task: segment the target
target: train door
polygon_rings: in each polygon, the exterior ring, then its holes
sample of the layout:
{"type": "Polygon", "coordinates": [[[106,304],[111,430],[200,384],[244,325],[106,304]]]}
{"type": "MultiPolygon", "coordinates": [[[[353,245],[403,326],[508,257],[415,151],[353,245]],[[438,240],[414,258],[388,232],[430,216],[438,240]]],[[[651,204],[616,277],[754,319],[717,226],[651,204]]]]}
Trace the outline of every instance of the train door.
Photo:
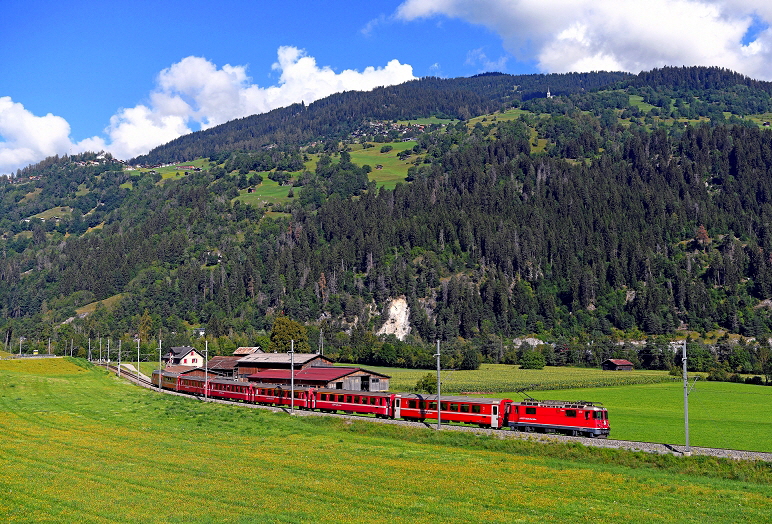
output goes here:
{"type": "Polygon", "coordinates": [[[400,418],[401,416],[401,398],[400,396],[396,396],[394,397],[393,410],[393,418],[400,418]]]}
{"type": "Polygon", "coordinates": [[[499,427],[498,420],[499,406],[497,405],[492,405],[491,415],[491,419],[490,423],[492,428],[496,428],[499,427]]]}

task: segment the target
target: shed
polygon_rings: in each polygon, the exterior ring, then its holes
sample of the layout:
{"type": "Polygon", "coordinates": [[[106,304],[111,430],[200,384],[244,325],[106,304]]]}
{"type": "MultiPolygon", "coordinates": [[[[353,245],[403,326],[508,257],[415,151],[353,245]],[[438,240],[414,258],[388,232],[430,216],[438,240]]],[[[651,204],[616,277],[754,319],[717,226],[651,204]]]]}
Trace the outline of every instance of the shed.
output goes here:
{"type": "MultiPolygon", "coordinates": [[[[388,391],[390,376],[356,367],[314,366],[295,371],[294,378],[295,385],[306,386],[329,389],[337,389],[359,391],[388,391]]],[[[249,381],[272,384],[288,385],[292,382],[291,369],[267,369],[248,376],[249,381]]]]}
{"type": "MultiPolygon", "coordinates": [[[[237,363],[237,376],[240,378],[245,378],[250,375],[262,371],[270,369],[290,369],[292,359],[290,354],[284,353],[252,353],[239,359],[237,363]]],[[[328,367],[333,365],[333,361],[319,354],[294,353],[294,370],[304,369],[309,367],[322,366],[328,367]]]]}
{"type": "Polygon", "coordinates": [[[624,359],[608,359],[602,363],[602,369],[612,371],[632,371],[634,368],[633,364],[629,361],[624,359]]]}

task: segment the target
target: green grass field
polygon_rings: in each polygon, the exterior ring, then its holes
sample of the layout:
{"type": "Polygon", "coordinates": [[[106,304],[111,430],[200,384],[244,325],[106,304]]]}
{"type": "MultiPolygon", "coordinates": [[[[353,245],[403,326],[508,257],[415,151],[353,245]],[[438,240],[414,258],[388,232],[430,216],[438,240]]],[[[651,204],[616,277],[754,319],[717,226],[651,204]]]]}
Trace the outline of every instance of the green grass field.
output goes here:
{"type": "Polygon", "coordinates": [[[369,175],[369,179],[375,181],[378,187],[384,187],[388,189],[393,189],[397,183],[405,183],[408,169],[414,164],[415,154],[403,161],[397,158],[397,154],[405,150],[414,148],[415,140],[407,142],[394,142],[386,144],[377,143],[371,148],[354,150],[350,152],[352,162],[358,165],[370,165],[372,169],[369,175]],[[386,153],[380,153],[381,148],[385,145],[391,145],[393,149],[386,153]],[[383,169],[376,169],[376,165],[381,165],[383,169]]]}
{"type": "MultiPolygon", "coordinates": [[[[772,452],[772,409],[772,387],[718,382],[710,382],[698,380],[689,396],[690,445],[696,446],[772,452]]],[[[685,441],[683,389],[683,382],[595,388],[564,391],[542,391],[532,394],[538,399],[578,399],[601,402],[609,411],[609,419],[612,429],[611,438],[682,445],[685,441]]]]}
{"type": "Polygon", "coordinates": [[[6,522],[221,522],[425,522],[450,521],[541,522],[546,521],[661,522],[681,521],[728,522],[768,520],[772,494],[772,471],[768,465],[701,457],[681,458],[484,436],[419,428],[408,428],[325,417],[293,417],[245,407],[212,404],[185,397],[161,395],[130,385],[103,371],[64,359],[0,362],[0,519],[6,522]]]}

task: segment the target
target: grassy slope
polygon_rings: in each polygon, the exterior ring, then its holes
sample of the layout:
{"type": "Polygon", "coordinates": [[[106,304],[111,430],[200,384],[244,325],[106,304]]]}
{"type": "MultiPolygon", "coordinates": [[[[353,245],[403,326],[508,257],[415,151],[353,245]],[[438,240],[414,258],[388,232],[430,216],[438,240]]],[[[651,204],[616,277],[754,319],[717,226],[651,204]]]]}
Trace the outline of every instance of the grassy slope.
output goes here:
{"type": "Polygon", "coordinates": [[[131,386],[99,370],[85,370],[58,359],[54,361],[0,362],[0,520],[11,521],[247,521],[275,522],[368,520],[405,522],[428,521],[542,521],[546,519],[642,522],[681,520],[713,522],[764,521],[772,499],[772,470],[767,466],[694,457],[687,459],[510,440],[314,417],[294,417],[257,410],[200,403],[194,399],[163,396],[131,386]]]}

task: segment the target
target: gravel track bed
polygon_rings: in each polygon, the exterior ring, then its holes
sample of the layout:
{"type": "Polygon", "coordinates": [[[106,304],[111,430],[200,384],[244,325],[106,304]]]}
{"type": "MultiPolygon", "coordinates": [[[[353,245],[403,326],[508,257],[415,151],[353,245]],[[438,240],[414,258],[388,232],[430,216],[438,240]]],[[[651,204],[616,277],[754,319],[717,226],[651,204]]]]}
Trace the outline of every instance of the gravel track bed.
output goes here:
{"type": "MultiPolygon", "coordinates": [[[[516,431],[487,429],[468,426],[442,424],[442,430],[461,431],[495,436],[502,439],[509,438],[527,439],[546,443],[569,442],[575,442],[588,446],[624,449],[640,452],[685,456],[685,446],[680,446],[658,443],[628,441],[609,439],[600,439],[549,434],[524,433],[516,431]]],[[[701,455],[743,460],[772,462],[772,453],[712,448],[697,447],[691,446],[690,455],[701,455]]],[[[335,416],[350,420],[367,421],[404,426],[436,429],[436,423],[427,423],[390,419],[381,419],[366,416],[326,413],[296,409],[293,413],[297,416],[335,416]]],[[[258,409],[264,409],[276,412],[292,413],[289,408],[257,405],[218,399],[205,399],[198,397],[201,401],[242,406],[258,409]]],[[[141,386],[158,391],[157,387],[124,373],[123,377],[141,386]]],[[[188,394],[162,390],[166,394],[190,397],[188,394]]]]}

